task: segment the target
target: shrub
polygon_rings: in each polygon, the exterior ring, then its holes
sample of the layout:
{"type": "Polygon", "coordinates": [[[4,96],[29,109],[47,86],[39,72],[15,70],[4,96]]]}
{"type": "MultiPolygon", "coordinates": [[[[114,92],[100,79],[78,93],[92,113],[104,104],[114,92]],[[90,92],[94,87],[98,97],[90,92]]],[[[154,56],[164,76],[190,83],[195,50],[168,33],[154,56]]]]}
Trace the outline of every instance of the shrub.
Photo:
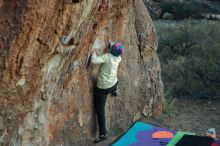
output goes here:
{"type": "Polygon", "coordinates": [[[172,97],[182,97],[184,96],[198,98],[220,98],[220,43],[219,38],[220,30],[219,28],[220,22],[210,21],[185,21],[179,22],[157,21],[155,23],[159,37],[160,37],[159,42],[158,53],[160,58],[162,71],[162,78],[164,83],[166,95],[172,97]]]}
{"type": "Polygon", "coordinates": [[[182,19],[192,17],[200,17],[201,11],[202,10],[200,5],[198,4],[200,3],[194,2],[188,2],[172,1],[165,1],[161,3],[161,7],[164,12],[169,12],[174,14],[175,15],[175,19],[182,19]]]}

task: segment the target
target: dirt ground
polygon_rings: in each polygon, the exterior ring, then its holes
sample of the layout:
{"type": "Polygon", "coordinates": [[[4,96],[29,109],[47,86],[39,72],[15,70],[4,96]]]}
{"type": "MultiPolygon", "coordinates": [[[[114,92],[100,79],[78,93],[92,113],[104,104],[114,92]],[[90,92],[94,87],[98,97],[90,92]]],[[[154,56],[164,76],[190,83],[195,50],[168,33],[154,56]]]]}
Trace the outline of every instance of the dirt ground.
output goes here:
{"type": "Polygon", "coordinates": [[[177,100],[168,101],[165,106],[165,110],[163,115],[160,117],[153,117],[149,119],[146,119],[145,122],[150,122],[154,123],[159,126],[161,126],[172,129],[179,130],[185,132],[193,132],[197,134],[198,135],[205,135],[205,132],[207,128],[215,128],[218,138],[219,140],[220,136],[220,100],[195,100],[179,99],[175,99],[177,100]]]}
{"type": "MultiPolygon", "coordinates": [[[[164,107],[164,112],[162,116],[158,117],[152,117],[148,119],[145,118],[140,121],[142,121],[146,123],[150,123],[160,127],[162,127],[179,131],[186,132],[192,132],[197,134],[198,135],[204,136],[207,128],[215,128],[218,138],[219,140],[220,138],[220,100],[196,100],[180,99],[176,99],[174,100],[170,100],[165,102],[164,107]]],[[[109,139],[96,145],[96,146],[100,146],[107,145],[110,143],[114,143],[118,137],[117,138],[113,137],[110,137],[109,139]]]]}

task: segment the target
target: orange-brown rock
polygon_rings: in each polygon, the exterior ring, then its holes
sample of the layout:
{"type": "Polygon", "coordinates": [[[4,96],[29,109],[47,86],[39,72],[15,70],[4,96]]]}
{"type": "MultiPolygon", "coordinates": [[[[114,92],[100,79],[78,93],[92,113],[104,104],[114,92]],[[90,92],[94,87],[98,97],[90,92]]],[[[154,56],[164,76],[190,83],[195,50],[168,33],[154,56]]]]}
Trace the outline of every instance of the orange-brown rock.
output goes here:
{"type": "MultiPolygon", "coordinates": [[[[119,136],[130,126],[132,122],[144,116],[149,116],[153,114],[161,114],[161,103],[163,95],[163,88],[160,75],[160,66],[156,51],[157,47],[157,36],[152,22],[144,5],[142,0],[57,0],[0,0],[0,115],[0,145],[39,146],[49,145],[53,146],[58,145],[73,146],[84,145],[92,145],[92,140],[95,136],[96,122],[93,107],[93,89],[98,67],[97,65],[89,65],[89,57],[93,49],[98,49],[101,53],[106,46],[105,39],[107,38],[121,42],[125,45],[126,50],[119,68],[118,72],[120,96],[116,97],[109,96],[106,107],[106,114],[109,133],[112,138],[119,136]],[[60,42],[63,36],[71,37],[70,44],[75,45],[75,49],[71,50],[60,42]]],[[[103,144],[107,145],[113,141],[109,140],[103,144]]]]}

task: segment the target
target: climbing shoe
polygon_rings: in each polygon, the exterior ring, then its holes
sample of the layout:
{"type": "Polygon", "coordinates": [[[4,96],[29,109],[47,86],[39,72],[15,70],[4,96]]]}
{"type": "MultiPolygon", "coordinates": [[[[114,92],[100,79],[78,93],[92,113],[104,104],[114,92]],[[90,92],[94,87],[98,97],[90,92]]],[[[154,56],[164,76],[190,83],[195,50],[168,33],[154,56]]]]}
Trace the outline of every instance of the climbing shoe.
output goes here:
{"type": "Polygon", "coordinates": [[[111,95],[115,97],[119,95],[119,94],[118,90],[114,90],[116,91],[113,91],[112,90],[111,95]]]}
{"type": "Polygon", "coordinates": [[[94,141],[94,143],[98,143],[107,139],[108,139],[108,138],[107,134],[102,134],[104,135],[100,135],[99,138],[94,141]]]}

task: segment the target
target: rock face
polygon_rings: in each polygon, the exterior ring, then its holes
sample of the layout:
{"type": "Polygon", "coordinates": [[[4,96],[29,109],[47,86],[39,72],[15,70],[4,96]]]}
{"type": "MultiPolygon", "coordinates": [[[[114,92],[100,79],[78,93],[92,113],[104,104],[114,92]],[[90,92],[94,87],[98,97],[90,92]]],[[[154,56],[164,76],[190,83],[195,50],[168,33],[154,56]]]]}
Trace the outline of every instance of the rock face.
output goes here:
{"type": "Polygon", "coordinates": [[[157,3],[151,0],[144,0],[144,4],[145,4],[148,10],[151,17],[151,19],[156,20],[160,18],[162,14],[162,7],[161,9],[160,3],[157,3]]]}
{"type": "MultiPolygon", "coordinates": [[[[0,5],[0,93],[0,145],[33,146],[54,145],[92,145],[91,141],[95,136],[96,122],[93,107],[93,89],[98,68],[97,65],[89,65],[89,57],[93,49],[98,49],[101,53],[106,46],[105,39],[107,38],[121,42],[125,45],[126,51],[122,59],[118,72],[120,94],[117,98],[109,96],[107,101],[106,110],[107,123],[110,134],[113,138],[118,136],[124,132],[130,126],[132,122],[144,116],[149,116],[153,114],[161,114],[162,110],[161,105],[163,94],[163,88],[160,75],[160,67],[158,58],[156,53],[157,45],[157,36],[152,22],[144,5],[142,0],[108,0],[104,1],[94,0],[67,0],[59,1],[49,0],[45,1],[41,0],[24,0],[20,1],[8,0],[7,1],[1,0],[0,5]],[[69,50],[62,45],[60,41],[64,35],[71,38],[70,44],[77,46],[73,50],[69,50]]],[[[108,145],[113,141],[108,141],[103,145],[108,145]]]]}

